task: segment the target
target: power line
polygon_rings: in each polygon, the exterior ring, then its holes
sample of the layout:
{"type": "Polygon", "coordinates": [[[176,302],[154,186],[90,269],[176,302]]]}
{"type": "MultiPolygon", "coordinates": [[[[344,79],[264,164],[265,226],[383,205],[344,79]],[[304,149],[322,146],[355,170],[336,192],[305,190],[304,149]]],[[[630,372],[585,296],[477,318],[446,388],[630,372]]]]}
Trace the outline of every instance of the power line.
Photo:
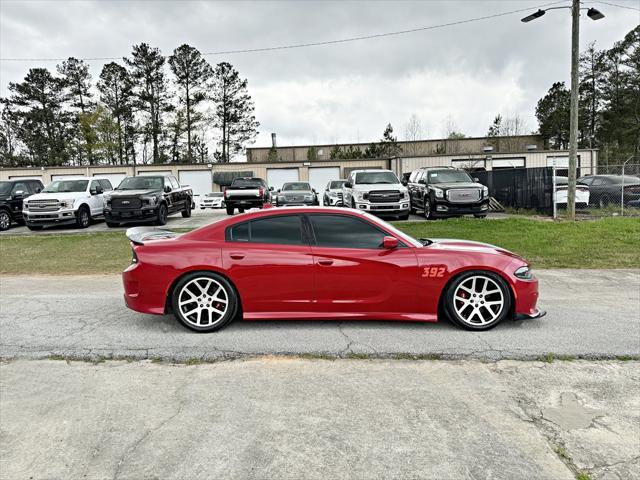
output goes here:
{"type": "Polygon", "coordinates": [[[610,6],[615,7],[632,10],[640,12],[640,8],[638,8],[630,6],[622,5],[611,3],[604,1],[598,0],[594,2],[591,3],[598,3],[610,6]]]}
{"type": "MultiPolygon", "coordinates": [[[[468,19],[428,26],[404,30],[332,40],[267,47],[210,52],[201,53],[204,56],[211,56],[235,54],[266,52],[271,51],[295,49],[318,46],[333,45],[358,41],[402,35],[437,29],[482,21],[546,7],[566,2],[568,0],[562,0],[541,5],[468,19]]],[[[67,58],[0,58],[0,61],[11,62],[31,62],[62,61],[67,60],[67,58]]],[[[123,59],[120,57],[86,57],[79,59],[85,61],[110,61],[123,59]]]]}

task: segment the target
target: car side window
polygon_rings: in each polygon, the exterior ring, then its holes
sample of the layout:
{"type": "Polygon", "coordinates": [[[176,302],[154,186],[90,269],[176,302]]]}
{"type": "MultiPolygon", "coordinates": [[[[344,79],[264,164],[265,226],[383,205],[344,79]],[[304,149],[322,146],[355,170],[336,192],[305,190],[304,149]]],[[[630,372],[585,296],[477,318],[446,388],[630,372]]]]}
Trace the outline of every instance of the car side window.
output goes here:
{"type": "Polygon", "coordinates": [[[231,227],[226,230],[226,240],[233,242],[249,242],[249,222],[245,222],[243,223],[237,224],[231,227]]]}
{"type": "Polygon", "coordinates": [[[180,188],[180,185],[176,178],[172,176],[169,177],[169,178],[171,185],[173,189],[177,189],[180,188]]]}
{"type": "Polygon", "coordinates": [[[301,245],[304,243],[302,237],[302,223],[300,215],[287,215],[267,218],[252,221],[250,225],[250,242],[255,243],[281,244],[288,245],[301,245]]]}
{"type": "Polygon", "coordinates": [[[592,185],[594,186],[603,185],[605,184],[604,180],[600,178],[597,178],[593,180],[592,185]]]}
{"type": "Polygon", "coordinates": [[[584,179],[580,180],[580,182],[587,185],[591,185],[593,182],[593,178],[591,177],[585,177],[584,179]]]}
{"type": "Polygon", "coordinates": [[[111,184],[109,180],[105,179],[98,180],[104,191],[109,191],[113,189],[111,184]]]}
{"type": "Polygon", "coordinates": [[[98,180],[92,180],[90,184],[90,191],[94,191],[96,188],[100,186],[102,188],[98,180]]]}
{"type": "Polygon", "coordinates": [[[384,238],[386,234],[374,226],[363,220],[344,215],[309,215],[315,236],[316,245],[320,247],[341,248],[377,249],[382,247],[384,238]]]}
{"type": "Polygon", "coordinates": [[[40,192],[43,188],[43,187],[40,182],[36,181],[31,181],[33,182],[28,182],[30,191],[30,193],[35,194],[40,192]]]}
{"type": "Polygon", "coordinates": [[[12,189],[11,194],[15,194],[19,191],[21,191],[28,195],[29,191],[25,183],[21,182],[17,183],[15,183],[12,189]]]}

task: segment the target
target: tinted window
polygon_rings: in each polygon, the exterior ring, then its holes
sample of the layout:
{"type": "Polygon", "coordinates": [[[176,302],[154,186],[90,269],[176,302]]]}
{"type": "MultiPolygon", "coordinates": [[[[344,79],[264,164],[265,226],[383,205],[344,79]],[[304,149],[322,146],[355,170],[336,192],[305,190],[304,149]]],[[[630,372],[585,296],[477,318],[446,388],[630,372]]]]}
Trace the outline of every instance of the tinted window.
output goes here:
{"type": "Polygon", "coordinates": [[[428,171],[428,183],[432,184],[441,183],[453,183],[472,182],[471,178],[466,172],[459,170],[441,170],[437,171],[428,171]]]}
{"type": "Polygon", "coordinates": [[[43,191],[44,192],[52,193],[71,192],[84,192],[88,185],[88,180],[63,180],[59,181],[55,181],[48,185],[43,191]]]}
{"type": "Polygon", "coordinates": [[[379,172],[362,172],[356,174],[356,184],[395,184],[399,183],[398,179],[394,173],[387,171],[381,171],[379,172]]]}
{"type": "Polygon", "coordinates": [[[180,184],[179,183],[175,177],[171,176],[169,178],[172,188],[176,189],[180,188],[180,184]]]}
{"type": "Polygon", "coordinates": [[[321,247],[350,248],[376,249],[382,246],[385,233],[375,227],[364,221],[353,217],[338,215],[311,215],[310,218],[315,234],[316,244],[321,247]]]}
{"type": "Polygon", "coordinates": [[[112,190],[112,186],[109,180],[105,179],[99,179],[98,181],[105,191],[112,190]]]}
{"type": "Polygon", "coordinates": [[[24,195],[29,193],[26,183],[21,182],[19,183],[15,183],[11,192],[12,194],[16,194],[18,191],[22,191],[24,195]]]}
{"type": "Polygon", "coordinates": [[[249,242],[249,222],[245,222],[234,226],[227,230],[228,237],[227,239],[228,241],[243,242],[249,242]]]}
{"type": "Polygon", "coordinates": [[[281,216],[252,221],[251,223],[250,240],[253,243],[264,243],[277,244],[298,245],[302,244],[301,225],[301,220],[300,216],[294,215],[289,216],[281,216]]]}
{"type": "Polygon", "coordinates": [[[262,179],[258,178],[237,178],[232,181],[231,187],[258,187],[263,185],[262,179]]]}
{"type": "Polygon", "coordinates": [[[282,188],[282,191],[310,191],[311,187],[309,183],[299,182],[295,182],[291,183],[285,183],[282,188]]]}
{"type": "Polygon", "coordinates": [[[342,188],[345,182],[344,180],[341,180],[337,181],[331,181],[328,188],[333,189],[338,189],[342,188]]]}
{"type": "Polygon", "coordinates": [[[41,183],[37,181],[30,181],[32,182],[27,182],[31,193],[39,193],[42,189],[43,187],[41,183]]]}
{"type": "Polygon", "coordinates": [[[163,177],[149,176],[140,176],[136,177],[128,177],[122,180],[117,189],[118,190],[137,190],[139,189],[144,190],[162,190],[163,186],[163,177]]]}
{"type": "Polygon", "coordinates": [[[95,190],[98,186],[102,187],[101,186],[98,180],[93,180],[92,182],[91,180],[90,190],[95,191],[95,190]]]}

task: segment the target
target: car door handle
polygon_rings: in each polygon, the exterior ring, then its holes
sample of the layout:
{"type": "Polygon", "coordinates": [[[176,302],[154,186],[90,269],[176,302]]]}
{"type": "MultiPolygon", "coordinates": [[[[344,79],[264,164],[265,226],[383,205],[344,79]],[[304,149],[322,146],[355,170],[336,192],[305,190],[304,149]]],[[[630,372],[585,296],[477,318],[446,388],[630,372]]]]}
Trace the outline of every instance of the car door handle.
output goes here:
{"type": "Polygon", "coordinates": [[[233,259],[240,260],[244,258],[245,256],[245,254],[243,253],[231,253],[230,256],[233,259]]]}
{"type": "Polygon", "coordinates": [[[318,260],[318,264],[324,266],[329,266],[333,264],[334,263],[333,260],[329,259],[320,259],[322,260],[318,260]]]}

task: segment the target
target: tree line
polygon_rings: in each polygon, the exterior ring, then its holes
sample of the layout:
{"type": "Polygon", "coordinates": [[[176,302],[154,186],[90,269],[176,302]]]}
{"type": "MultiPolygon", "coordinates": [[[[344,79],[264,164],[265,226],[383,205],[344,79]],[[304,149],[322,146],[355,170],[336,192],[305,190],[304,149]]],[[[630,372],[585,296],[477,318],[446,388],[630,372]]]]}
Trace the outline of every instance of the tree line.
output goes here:
{"type": "Polygon", "coordinates": [[[142,163],[185,163],[228,162],[256,138],[259,124],[254,117],[254,104],[248,92],[247,82],[231,64],[223,61],[212,67],[197,49],[185,44],[175,49],[172,55],[165,57],[158,48],[143,43],[133,46],[131,56],[123,58],[123,64],[112,62],[103,65],[97,82],[93,82],[86,62],[72,57],[58,65],[54,73],[45,68],[31,68],[22,82],[9,84],[9,97],[0,99],[0,166],[123,165],[142,163]],[[214,153],[208,150],[213,142],[216,146],[214,153]]]}
{"type": "MultiPolygon", "coordinates": [[[[615,43],[611,49],[598,51],[593,43],[580,55],[579,124],[579,148],[599,148],[601,163],[607,163],[623,161],[632,155],[640,161],[640,25],[626,34],[623,39],[615,43]]],[[[551,148],[567,149],[569,144],[570,116],[570,91],[563,82],[555,82],[544,97],[537,103],[536,114],[539,124],[539,130],[551,148]]]]}

